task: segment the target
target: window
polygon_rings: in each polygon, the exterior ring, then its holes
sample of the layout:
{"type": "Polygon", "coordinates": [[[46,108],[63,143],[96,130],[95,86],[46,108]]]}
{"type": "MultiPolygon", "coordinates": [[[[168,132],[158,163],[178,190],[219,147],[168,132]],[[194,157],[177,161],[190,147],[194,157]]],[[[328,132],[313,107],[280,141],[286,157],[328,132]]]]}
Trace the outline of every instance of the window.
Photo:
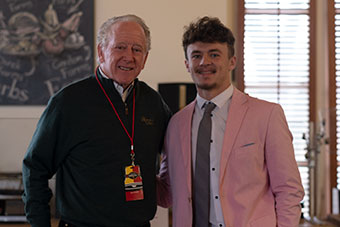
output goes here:
{"type": "Polygon", "coordinates": [[[293,143],[298,164],[306,194],[303,203],[304,206],[302,210],[305,216],[309,216],[309,174],[308,163],[305,156],[306,152],[306,142],[302,137],[303,133],[308,134],[311,109],[310,90],[313,83],[313,77],[311,73],[310,57],[311,55],[311,35],[310,0],[243,0],[240,7],[242,18],[239,19],[243,24],[239,26],[242,30],[238,32],[243,42],[237,47],[238,53],[238,58],[241,62],[236,71],[237,87],[255,97],[281,104],[285,112],[289,127],[294,137],[293,143]]]}
{"type": "Polygon", "coordinates": [[[335,81],[336,89],[336,128],[337,126],[336,133],[336,143],[337,159],[336,157],[337,163],[337,188],[340,189],[340,164],[339,166],[340,158],[340,0],[335,0],[334,2],[335,14],[335,20],[333,25],[335,29],[335,81]]]}
{"type": "Polygon", "coordinates": [[[331,172],[333,173],[331,177],[331,188],[336,187],[340,189],[340,126],[340,0],[336,0],[332,1],[329,1],[329,49],[330,53],[329,58],[329,90],[330,122],[330,151],[337,151],[336,154],[331,153],[331,172]]]}

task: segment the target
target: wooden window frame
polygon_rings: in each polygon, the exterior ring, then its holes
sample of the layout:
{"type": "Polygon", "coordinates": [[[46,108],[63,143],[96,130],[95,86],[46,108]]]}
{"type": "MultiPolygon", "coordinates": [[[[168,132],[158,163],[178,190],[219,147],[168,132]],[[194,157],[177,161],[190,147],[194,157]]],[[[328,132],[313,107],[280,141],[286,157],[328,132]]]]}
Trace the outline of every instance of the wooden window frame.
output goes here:
{"type": "Polygon", "coordinates": [[[329,146],[330,154],[329,159],[330,167],[330,191],[333,188],[337,188],[337,169],[338,165],[337,158],[337,131],[336,94],[336,59],[335,54],[336,56],[335,49],[335,16],[336,14],[334,2],[333,0],[328,2],[328,47],[329,69],[328,67],[329,73],[329,88],[328,93],[329,115],[329,146]]]}
{"type": "MultiPolygon", "coordinates": [[[[310,0],[309,16],[310,18],[310,34],[309,71],[309,122],[313,122],[314,127],[316,127],[316,88],[316,0],[310,0]]],[[[237,40],[235,48],[236,48],[237,63],[233,77],[235,86],[240,90],[244,91],[245,87],[244,82],[244,26],[245,6],[244,8],[245,0],[238,0],[237,13],[238,17],[236,18],[237,22],[237,40]]],[[[334,174],[336,183],[336,167],[332,167],[331,182],[334,181],[334,174]]],[[[307,160],[306,162],[299,162],[298,164],[301,166],[308,166],[307,160]]],[[[277,14],[279,10],[271,10],[273,14],[277,14]]],[[[286,10],[281,10],[281,14],[287,12],[286,10]]],[[[299,11],[294,10],[298,13],[299,11]]],[[[336,155],[335,160],[336,162],[336,155]]],[[[334,44],[333,47],[334,50],[334,44]]]]}

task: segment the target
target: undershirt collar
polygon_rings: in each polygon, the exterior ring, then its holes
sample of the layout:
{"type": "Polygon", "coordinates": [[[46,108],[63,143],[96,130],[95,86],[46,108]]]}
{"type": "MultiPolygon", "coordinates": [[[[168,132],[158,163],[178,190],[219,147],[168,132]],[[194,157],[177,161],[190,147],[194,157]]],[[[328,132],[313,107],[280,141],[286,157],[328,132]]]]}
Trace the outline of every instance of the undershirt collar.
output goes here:
{"type": "MultiPolygon", "coordinates": [[[[233,85],[231,85],[221,93],[215,97],[211,100],[210,101],[211,102],[218,106],[220,108],[232,97],[233,91],[234,90],[233,85]]],[[[203,98],[197,93],[197,98],[196,96],[197,101],[197,105],[198,105],[200,109],[202,109],[205,103],[209,101],[203,98]]]]}
{"type": "MultiPolygon", "coordinates": [[[[130,93],[133,87],[134,83],[134,81],[127,87],[128,88],[124,90],[123,86],[122,86],[113,80],[112,79],[115,88],[118,92],[122,98],[122,99],[125,103],[127,97],[130,93]]],[[[106,79],[110,79],[101,69],[99,66],[99,70],[102,76],[106,79]]]]}

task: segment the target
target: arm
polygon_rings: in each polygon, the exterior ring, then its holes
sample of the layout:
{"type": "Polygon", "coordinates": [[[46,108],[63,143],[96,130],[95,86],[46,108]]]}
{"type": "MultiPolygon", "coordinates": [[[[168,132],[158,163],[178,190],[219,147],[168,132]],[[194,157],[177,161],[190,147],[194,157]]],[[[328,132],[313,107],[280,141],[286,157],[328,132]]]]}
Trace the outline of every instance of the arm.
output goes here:
{"type": "MultiPolygon", "coordinates": [[[[169,147],[167,143],[168,139],[166,135],[164,137],[164,145],[163,151],[161,154],[161,162],[159,174],[156,176],[157,204],[162,207],[166,208],[170,207],[172,202],[171,201],[170,181],[169,177],[168,160],[168,155],[169,147]]],[[[172,115],[172,114],[169,108],[164,101],[163,99],[162,101],[163,105],[163,109],[165,113],[164,116],[165,114],[166,121],[165,119],[166,124],[165,128],[167,128],[169,122],[172,115]]],[[[167,130],[164,134],[165,134],[169,133],[168,132],[167,130]]]]}
{"type": "Polygon", "coordinates": [[[277,225],[280,227],[297,227],[299,223],[301,211],[300,203],[304,195],[304,190],[301,181],[300,175],[295,158],[292,142],[292,136],[290,132],[282,109],[279,105],[275,105],[272,110],[267,127],[267,132],[265,146],[266,158],[270,180],[271,188],[275,197],[276,205],[277,225]]]}
{"type": "Polygon", "coordinates": [[[58,164],[63,157],[60,153],[57,152],[58,148],[58,141],[60,139],[60,127],[61,121],[59,112],[56,108],[53,100],[46,108],[39,121],[31,142],[25,155],[23,162],[23,177],[24,189],[23,200],[25,204],[25,211],[27,218],[32,226],[33,227],[47,227],[51,226],[50,221],[50,208],[48,204],[52,196],[52,193],[48,186],[48,181],[56,172],[58,164]]]}
{"type": "Polygon", "coordinates": [[[165,152],[162,153],[162,158],[160,171],[158,176],[156,176],[157,192],[157,204],[162,207],[167,208],[171,206],[172,205],[171,196],[171,192],[169,175],[168,170],[168,158],[165,152]]]}

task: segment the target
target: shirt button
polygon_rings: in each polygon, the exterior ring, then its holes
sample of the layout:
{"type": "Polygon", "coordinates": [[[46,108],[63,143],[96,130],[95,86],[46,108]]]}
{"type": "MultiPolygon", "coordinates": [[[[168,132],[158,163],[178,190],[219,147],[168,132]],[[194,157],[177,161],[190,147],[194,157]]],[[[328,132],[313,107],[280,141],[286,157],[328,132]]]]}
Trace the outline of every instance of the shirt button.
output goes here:
{"type": "Polygon", "coordinates": [[[210,143],[213,143],[213,140],[210,140],[210,143]]]}
{"type": "Polygon", "coordinates": [[[215,199],[218,199],[218,196],[215,196],[215,199]]]}
{"type": "Polygon", "coordinates": [[[224,225],[220,224],[218,225],[221,227],[224,225]]]}
{"type": "Polygon", "coordinates": [[[215,168],[212,168],[212,171],[215,171],[215,168]]]}

